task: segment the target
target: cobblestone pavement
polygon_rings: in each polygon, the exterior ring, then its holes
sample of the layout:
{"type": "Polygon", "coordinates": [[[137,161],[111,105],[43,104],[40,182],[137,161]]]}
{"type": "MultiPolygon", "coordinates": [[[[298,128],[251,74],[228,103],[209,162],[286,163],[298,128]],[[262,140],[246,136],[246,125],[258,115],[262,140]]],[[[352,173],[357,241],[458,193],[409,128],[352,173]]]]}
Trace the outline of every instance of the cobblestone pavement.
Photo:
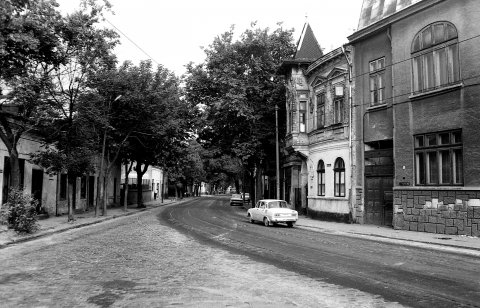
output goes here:
{"type": "Polygon", "coordinates": [[[163,208],[158,208],[141,214],[120,218],[80,229],[73,230],[1,249],[0,260],[0,302],[3,307],[184,307],[401,307],[398,303],[387,302],[380,297],[350,288],[345,288],[306,277],[265,264],[256,262],[246,257],[201,244],[195,240],[159,223],[156,216],[163,208]]]}

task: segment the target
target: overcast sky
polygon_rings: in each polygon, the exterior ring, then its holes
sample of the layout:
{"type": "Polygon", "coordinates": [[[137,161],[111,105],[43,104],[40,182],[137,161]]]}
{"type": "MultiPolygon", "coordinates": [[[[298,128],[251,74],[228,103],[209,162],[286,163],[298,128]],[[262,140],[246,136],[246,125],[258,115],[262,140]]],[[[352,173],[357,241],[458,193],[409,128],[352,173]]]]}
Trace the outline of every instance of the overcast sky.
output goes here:
{"type": "MultiPolygon", "coordinates": [[[[321,47],[327,52],[347,42],[347,38],[357,27],[363,0],[233,0],[110,0],[116,15],[106,14],[106,26],[112,28],[108,21],[125,34],[121,36],[121,44],[115,51],[120,61],[131,60],[136,64],[141,60],[149,58],[180,75],[185,72],[184,65],[191,61],[201,63],[205,58],[201,46],[209,46],[216,36],[228,30],[234,24],[238,35],[249,27],[251,22],[256,21],[258,26],[275,29],[277,22],[283,22],[284,28],[295,28],[294,37],[296,43],[307,18],[321,47]]],[[[78,7],[79,0],[57,0],[63,12],[69,12],[78,7]]]]}

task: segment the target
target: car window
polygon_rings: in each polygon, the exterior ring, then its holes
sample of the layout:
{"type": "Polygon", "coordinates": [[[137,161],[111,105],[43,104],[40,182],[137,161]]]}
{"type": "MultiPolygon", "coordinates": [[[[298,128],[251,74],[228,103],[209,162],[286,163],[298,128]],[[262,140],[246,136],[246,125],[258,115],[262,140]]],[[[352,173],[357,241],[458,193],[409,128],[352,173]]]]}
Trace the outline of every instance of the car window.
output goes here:
{"type": "Polygon", "coordinates": [[[266,205],[262,202],[260,202],[259,208],[263,209],[265,206],[266,205]]]}
{"type": "Polygon", "coordinates": [[[241,195],[239,194],[232,194],[232,198],[234,198],[241,199],[241,195]]]}
{"type": "Polygon", "coordinates": [[[288,208],[286,202],[284,201],[273,201],[268,204],[268,208],[288,208]]]}

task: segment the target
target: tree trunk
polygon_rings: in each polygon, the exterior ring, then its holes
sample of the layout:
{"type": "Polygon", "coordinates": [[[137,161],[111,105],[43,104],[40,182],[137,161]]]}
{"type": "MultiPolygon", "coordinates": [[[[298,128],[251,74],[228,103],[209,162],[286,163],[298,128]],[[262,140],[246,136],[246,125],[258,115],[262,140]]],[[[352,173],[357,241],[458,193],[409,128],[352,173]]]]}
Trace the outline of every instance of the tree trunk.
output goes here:
{"type": "Polygon", "coordinates": [[[132,168],[133,164],[133,162],[132,162],[125,164],[125,177],[124,196],[123,203],[124,211],[127,211],[128,199],[128,190],[129,178],[129,174],[132,168]]]}
{"type": "Polygon", "coordinates": [[[21,179],[20,178],[21,176],[19,159],[19,155],[16,149],[12,149],[9,153],[9,161],[11,172],[10,170],[11,181],[10,186],[11,188],[15,188],[23,190],[23,187],[20,187],[21,183],[21,179]]]}
{"type": "Polygon", "coordinates": [[[143,188],[142,184],[143,176],[146,171],[148,168],[148,164],[145,164],[145,165],[142,171],[142,166],[140,162],[137,161],[136,171],[137,173],[137,207],[140,208],[144,208],[146,207],[143,202],[143,188]]]}
{"type": "Polygon", "coordinates": [[[103,202],[104,200],[103,196],[104,196],[103,190],[104,186],[105,185],[100,182],[105,180],[104,179],[104,159],[105,155],[106,135],[106,131],[105,131],[103,136],[103,140],[102,153],[100,158],[99,179],[97,183],[97,199],[95,212],[95,216],[97,216],[99,206],[100,207],[104,210],[103,211],[102,215],[104,215],[105,214],[103,202]]]}
{"type": "Polygon", "coordinates": [[[70,178],[67,172],[67,180],[66,178],[67,186],[67,196],[68,214],[68,222],[76,220],[74,218],[74,216],[73,209],[70,195],[71,191],[70,190],[70,178]]]}
{"type": "Polygon", "coordinates": [[[104,173],[103,190],[103,196],[102,194],[103,201],[102,216],[106,216],[107,214],[107,205],[108,201],[107,190],[107,185],[109,177],[109,174],[108,169],[106,173],[104,173]]]}

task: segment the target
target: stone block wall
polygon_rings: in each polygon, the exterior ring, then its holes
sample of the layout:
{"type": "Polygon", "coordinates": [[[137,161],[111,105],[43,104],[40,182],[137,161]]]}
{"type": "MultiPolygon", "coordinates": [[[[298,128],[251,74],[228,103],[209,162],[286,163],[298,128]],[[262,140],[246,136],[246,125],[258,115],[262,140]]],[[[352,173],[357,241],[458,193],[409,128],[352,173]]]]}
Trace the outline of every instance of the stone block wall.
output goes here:
{"type": "Polygon", "coordinates": [[[356,188],[356,194],[354,206],[354,213],[353,218],[355,223],[362,224],[364,223],[364,219],[363,214],[364,214],[363,209],[363,189],[361,188],[356,188]]]}
{"type": "Polygon", "coordinates": [[[431,190],[394,190],[394,214],[393,225],[394,229],[398,229],[442,234],[453,235],[464,235],[480,237],[480,191],[461,191],[451,190],[447,191],[431,190]]]}

